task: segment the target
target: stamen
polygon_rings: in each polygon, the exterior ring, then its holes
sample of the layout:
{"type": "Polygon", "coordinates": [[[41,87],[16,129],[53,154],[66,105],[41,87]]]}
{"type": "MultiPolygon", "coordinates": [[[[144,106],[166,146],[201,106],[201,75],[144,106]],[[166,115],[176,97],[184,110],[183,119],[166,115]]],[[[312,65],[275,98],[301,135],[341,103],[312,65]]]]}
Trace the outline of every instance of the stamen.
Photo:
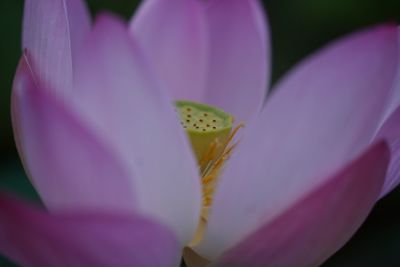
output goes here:
{"type": "Polygon", "coordinates": [[[202,190],[202,207],[199,228],[195,238],[191,244],[195,244],[202,239],[203,231],[208,219],[209,208],[213,205],[213,196],[218,182],[218,178],[223,170],[225,164],[232,154],[238,142],[235,138],[238,132],[245,125],[241,123],[232,129],[233,117],[229,114],[217,108],[202,104],[188,101],[177,101],[176,104],[178,113],[180,114],[181,122],[191,142],[194,153],[198,161],[198,165],[201,176],[202,190]]]}
{"type": "Polygon", "coordinates": [[[224,144],[219,143],[218,140],[211,143],[208,149],[208,151],[199,163],[199,168],[201,172],[202,179],[203,193],[203,202],[202,217],[206,222],[208,218],[208,212],[209,208],[212,204],[213,199],[213,195],[219,175],[220,175],[225,163],[231,157],[233,150],[237,147],[238,142],[232,144],[234,138],[238,132],[245,124],[241,123],[235,127],[229,136],[226,143],[224,144]],[[216,150],[217,152],[219,145],[224,147],[223,153],[220,155],[216,155],[216,150]]]}

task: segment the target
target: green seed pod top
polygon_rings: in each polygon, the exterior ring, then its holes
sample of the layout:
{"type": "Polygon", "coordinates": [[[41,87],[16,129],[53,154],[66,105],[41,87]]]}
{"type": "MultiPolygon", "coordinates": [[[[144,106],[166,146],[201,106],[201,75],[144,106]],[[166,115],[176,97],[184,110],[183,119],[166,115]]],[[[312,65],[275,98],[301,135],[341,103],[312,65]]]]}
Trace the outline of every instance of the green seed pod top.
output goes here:
{"type": "Polygon", "coordinates": [[[232,129],[233,120],[233,116],[217,108],[207,105],[189,101],[176,101],[177,112],[180,114],[181,123],[188,135],[192,145],[192,147],[197,158],[200,161],[205,154],[209,149],[211,145],[215,142],[221,146],[217,148],[220,154],[224,149],[232,129]]]}

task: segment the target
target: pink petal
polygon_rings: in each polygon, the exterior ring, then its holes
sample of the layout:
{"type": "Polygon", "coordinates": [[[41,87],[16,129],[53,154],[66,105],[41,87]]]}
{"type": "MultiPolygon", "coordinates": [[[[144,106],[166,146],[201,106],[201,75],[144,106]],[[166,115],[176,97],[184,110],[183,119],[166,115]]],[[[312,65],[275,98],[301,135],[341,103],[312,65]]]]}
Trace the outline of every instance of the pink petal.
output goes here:
{"type": "Polygon", "coordinates": [[[400,108],[399,106],[385,122],[378,132],[376,136],[373,141],[381,139],[387,140],[390,146],[391,152],[391,160],[385,183],[383,187],[381,197],[382,197],[399,185],[400,181],[400,108]]]}
{"type": "Polygon", "coordinates": [[[241,148],[232,156],[221,178],[209,219],[208,230],[203,247],[208,247],[207,255],[216,255],[241,239],[265,222],[269,222],[282,212],[320,185],[336,170],[361,153],[368,146],[382,115],[385,103],[390,90],[396,68],[397,48],[397,29],[393,26],[381,26],[351,36],[328,47],[307,60],[288,75],[280,84],[264,109],[257,124],[250,125],[246,137],[241,144],[241,148]]]}
{"type": "MultiPolygon", "coordinates": [[[[396,109],[396,108],[400,106],[400,65],[398,66],[396,78],[394,82],[393,89],[391,93],[388,98],[388,101],[386,106],[386,110],[385,112],[382,120],[380,126],[389,118],[396,109]]],[[[397,31],[398,35],[398,41],[399,39],[398,46],[398,51],[400,51],[400,28],[399,26],[397,31]]],[[[398,54],[398,62],[400,62],[400,52],[398,54]]]]}
{"type": "MultiPolygon", "coordinates": [[[[389,169],[385,183],[382,192],[381,197],[386,195],[399,185],[400,181],[400,67],[397,68],[397,73],[392,92],[389,96],[384,115],[377,130],[377,134],[373,140],[384,138],[388,140],[392,153],[391,161],[389,169]]],[[[400,41],[400,29],[400,28],[398,28],[398,37],[400,41]]],[[[400,52],[398,57],[400,63],[400,52]]],[[[398,47],[400,51],[400,42],[398,47]]]]}
{"type": "Polygon", "coordinates": [[[144,60],[140,50],[131,37],[122,22],[112,17],[104,15],[98,19],[81,55],[77,75],[77,89],[74,95],[74,101],[88,125],[92,126],[103,139],[114,148],[121,160],[135,172],[139,207],[142,212],[167,224],[174,230],[182,244],[189,242],[197,226],[201,199],[199,174],[188,142],[173,108],[173,103],[165,94],[144,60]]]}
{"type": "Polygon", "coordinates": [[[29,177],[45,203],[52,210],[77,210],[95,208],[102,210],[133,210],[135,203],[134,179],[132,175],[104,144],[68,109],[50,93],[37,87],[32,75],[30,67],[24,56],[20,63],[15,79],[13,91],[13,120],[18,147],[29,177]]]}
{"type": "Polygon", "coordinates": [[[166,227],[142,218],[131,215],[106,214],[98,213],[48,214],[1,194],[0,199],[0,252],[22,266],[27,267],[82,267],[95,266],[99,267],[158,266],[177,266],[179,259],[179,248],[173,235],[166,227]]]}
{"type": "Polygon", "coordinates": [[[153,0],[151,1],[144,1],[131,23],[131,31],[155,67],[159,76],[165,81],[172,94],[175,99],[188,99],[201,102],[204,97],[206,68],[207,60],[207,36],[202,4],[196,0],[153,0]]]}
{"type": "Polygon", "coordinates": [[[76,50],[89,30],[90,26],[90,20],[88,12],[82,0],[25,0],[23,32],[23,49],[27,49],[30,53],[32,58],[32,63],[42,86],[56,91],[62,93],[72,89],[74,64],[76,50]]]}
{"type": "Polygon", "coordinates": [[[267,23],[264,17],[264,12],[258,1],[250,0],[214,0],[208,2],[206,11],[210,43],[208,48],[210,49],[206,90],[205,102],[217,106],[234,115],[237,121],[247,120],[256,115],[260,110],[264,102],[267,91],[270,69],[269,38],[267,23]]]}
{"type": "Polygon", "coordinates": [[[318,266],[345,244],[358,228],[368,215],[378,196],[385,177],[386,168],[389,162],[389,154],[388,147],[383,141],[375,145],[355,161],[329,179],[323,184],[277,217],[260,228],[239,244],[224,254],[215,266],[227,266],[231,267],[238,266],[254,267],[258,266],[279,267],[295,266],[299,267],[318,266]]]}

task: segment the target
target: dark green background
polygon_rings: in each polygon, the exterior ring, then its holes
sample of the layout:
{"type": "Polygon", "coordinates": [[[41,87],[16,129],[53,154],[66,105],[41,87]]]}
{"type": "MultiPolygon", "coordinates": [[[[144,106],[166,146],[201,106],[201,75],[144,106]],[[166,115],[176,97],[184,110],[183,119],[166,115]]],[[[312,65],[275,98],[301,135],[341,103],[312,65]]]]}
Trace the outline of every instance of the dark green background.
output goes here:
{"type": "MultiPolygon", "coordinates": [[[[268,14],[271,28],[273,44],[273,81],[277,80],[295,63],[328,42],[339,36],[367,26],[379,23],[400,21],[400,0],[271,0],[263,2],[268,14]]],[[[37,201],[37,196],[27,180],[19,162],[12,137],[9,109],[9,99],[14,72],[20,55],[20,40],[23,0],[0,0],[0,7],[0,152],[0,188],[5,188],[32,200],[37,201]]],[[[399,210],[400,196],[400,189],[398,189],[379,202],[364,225],[349,243],[326,263],[323,267],[400,267],[400,214],[399,210]]],[[[90,7],[94,14],[102,10],[109,10],[121,14],[124,18],[129,18],[137,6],[139,1],[129,0],[93,0],[88,2],[90,7]]],[[[0,266],[14,266],[5,260],[0,257],[0,266]]]]}

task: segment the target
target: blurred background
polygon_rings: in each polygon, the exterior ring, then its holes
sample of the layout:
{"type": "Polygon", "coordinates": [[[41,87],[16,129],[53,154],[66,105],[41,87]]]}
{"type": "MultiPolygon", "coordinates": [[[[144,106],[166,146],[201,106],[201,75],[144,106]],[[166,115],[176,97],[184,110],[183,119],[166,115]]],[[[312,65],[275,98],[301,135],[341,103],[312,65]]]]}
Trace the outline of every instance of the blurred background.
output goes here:
{"type": "MultiPolygon", "coordinates": [[[[273,45],[273,83],[277,80],[290,68],[300,60],[330,41],[340,36],[371,25],[388,22],[400,23],[400,0],[265,0],[264,6],[269,18],[273,45]]],[[[8,190],[34,201],[38,201],[38,197],[26,178],[18,157],[12,135],[9,101],[13,76],[21,53],[20,42],[23,0],[0,0],[0,34],[1,38],[0,47],[0,188],[8,190]]],[[[400,187],[380,201],[376,206],[366,222],[350,242],[330,259],[322,267],[362,267],[400,267],[400,187]]],[[[94,16],[98,11],[107,10],[120,14],[124,18],[129,19],[140,1],[130,0],[89,0],[88,4],[94,16]]],[[[0,266],[16,266],[8,262],[0,256],[0,266]]]]}

